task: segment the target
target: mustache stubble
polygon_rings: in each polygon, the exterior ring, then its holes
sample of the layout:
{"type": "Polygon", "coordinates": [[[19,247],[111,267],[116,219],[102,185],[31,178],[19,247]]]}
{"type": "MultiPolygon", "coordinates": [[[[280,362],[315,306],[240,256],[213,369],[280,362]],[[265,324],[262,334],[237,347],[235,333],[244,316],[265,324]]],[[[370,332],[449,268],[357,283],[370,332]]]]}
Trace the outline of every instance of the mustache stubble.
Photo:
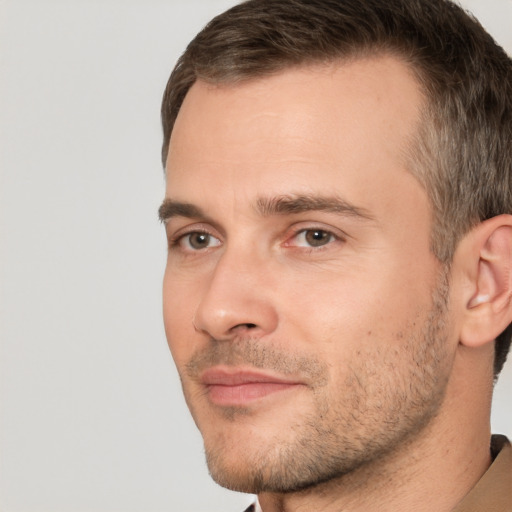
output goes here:
{"type": "Polygon", "coordinates": [[[270,345],[254,338],[246,337],[228,341],[211,339],[207,346],[195,352],[185,367],[186,376],[194,380],[198,380],[202,372],[211,367],[219,365],[232,366],[248,366],[263,370],[275,372],[284,376],[290,376],[299,377],[309,382],[314,382],[316,386],[324,386],[328,380],[328,365],[313,356],[294,353],[279,349],[274,343],[270,345]]]}

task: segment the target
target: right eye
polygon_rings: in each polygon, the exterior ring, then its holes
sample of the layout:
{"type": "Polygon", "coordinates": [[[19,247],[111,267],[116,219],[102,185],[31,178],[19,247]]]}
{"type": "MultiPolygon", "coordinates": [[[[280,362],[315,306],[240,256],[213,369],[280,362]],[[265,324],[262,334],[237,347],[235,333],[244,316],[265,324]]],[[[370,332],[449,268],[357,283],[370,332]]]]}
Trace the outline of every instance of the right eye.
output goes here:
{"type": "Polygon", "coordinates": [[[210,248],[219,246],[221,243],[221,241],[209,233],[202,231],[198,231],[194,232],[190,232],[180,236],[173,244],[186,251],[199,251],[210,248]]]}

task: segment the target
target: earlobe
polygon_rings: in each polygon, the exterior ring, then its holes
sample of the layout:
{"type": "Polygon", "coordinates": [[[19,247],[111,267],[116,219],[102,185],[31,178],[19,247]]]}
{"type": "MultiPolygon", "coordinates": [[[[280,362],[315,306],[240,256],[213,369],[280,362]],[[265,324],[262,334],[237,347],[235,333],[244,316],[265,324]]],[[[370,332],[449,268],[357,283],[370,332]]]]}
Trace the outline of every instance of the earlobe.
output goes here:
{"type": "Polygon", "coordinates": [[[500,215],[483,222],[474,228],[468,235],[471,239],[471,243],[466,246],[464,256],[469,266],[470,285],[471,293],[466,305],[464,320],[461,330],[460,337],[461,344],[471,347],[477,347],[493,341],[512,321],[512,215],[500,215]]]}

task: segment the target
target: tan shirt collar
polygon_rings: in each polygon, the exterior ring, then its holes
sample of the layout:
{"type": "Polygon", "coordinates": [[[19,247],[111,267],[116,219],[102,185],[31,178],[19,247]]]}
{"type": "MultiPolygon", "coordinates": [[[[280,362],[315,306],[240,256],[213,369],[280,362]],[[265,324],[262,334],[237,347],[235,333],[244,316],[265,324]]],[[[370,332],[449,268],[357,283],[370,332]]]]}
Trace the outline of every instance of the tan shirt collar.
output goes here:
{"type": "Polygon", "coordinates": [[[492,436],[491,447],[491,451],[494,457],[494,461],[478,483],[452,512],[510,512],[512,509],[512,446],[505,436],[499,435],[492,436]]]}

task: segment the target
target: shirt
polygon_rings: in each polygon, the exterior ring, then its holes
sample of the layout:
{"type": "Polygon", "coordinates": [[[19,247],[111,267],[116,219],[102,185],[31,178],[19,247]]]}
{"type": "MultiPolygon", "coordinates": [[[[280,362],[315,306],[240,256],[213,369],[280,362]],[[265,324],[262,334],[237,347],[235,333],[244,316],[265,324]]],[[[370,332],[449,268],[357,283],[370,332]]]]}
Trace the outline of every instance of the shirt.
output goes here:
{"type": "Polygon", "coordinates": [[[501,435],[494,435],[491,441],[491,453],[493,458],[493,462],[489,468],[476,485],[462,501],[458,505],[452,512],[512,512],[512,446],[506,437],[501,435]]]}
{"type": "MultiPolygon", "coordinates": [[[[489,468],[484,474],[477,484],[456,507],[452,512],[512,512],[512,446],[506,437],[502,435],[494,435],[491,440],[491,451],[493,462],[489,468]]],[[[262,512],[259,505],[256,501],[248,507],[244,512],[262,512]]]]}

